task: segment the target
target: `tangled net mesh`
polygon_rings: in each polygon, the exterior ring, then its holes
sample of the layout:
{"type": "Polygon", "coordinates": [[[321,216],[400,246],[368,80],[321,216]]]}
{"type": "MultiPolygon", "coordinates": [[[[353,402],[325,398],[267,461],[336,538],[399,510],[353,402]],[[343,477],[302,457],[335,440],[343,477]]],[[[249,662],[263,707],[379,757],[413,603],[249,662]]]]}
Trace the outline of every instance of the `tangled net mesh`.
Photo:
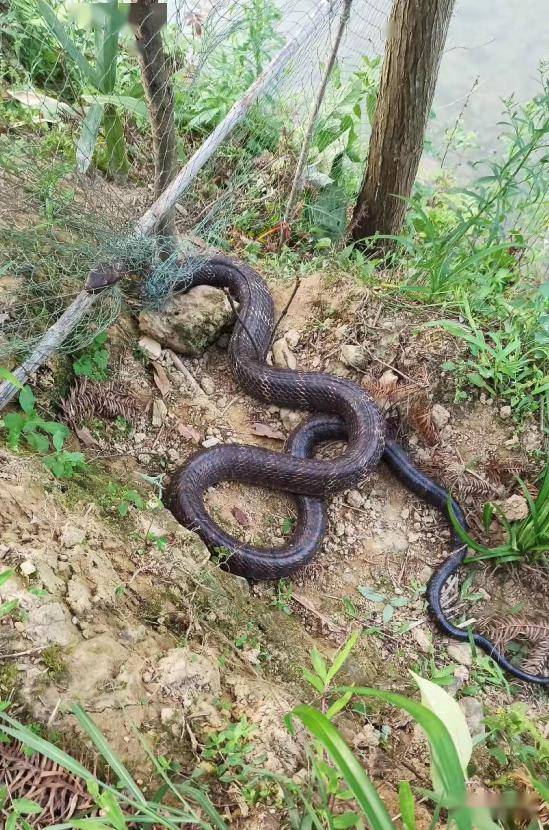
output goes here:
{"type": "MultiPolygon", "coordinates": [[[[314,106],[318,85],[330,54],[345,0],[326,2],[326,12],[300,41],[292,58],[270,82],[227,141],[222,144],[180,199],[175,214],[178,247],[167,258],[160,254],[166,247],[135,231],[136,222],[154,200],[153,130],[149,118],[134,28],[116,16],[123,7],[115,3],[75,7],[65,0],[14,0],[8,5],[0,3],[3,20],[1,39],[2,110],[0,124],[0,363],[11,365],[25,356],[79,293],[90,269],[99,263],[123,262],[131,277],[99,297],[81,323],[62,344],[65,351],[80,349],[117,318],[122,301],[159,308],[175,286],[183,287],[199,258],[212,248],[229,250],[236,240],[276,239],[310,112],[314,106]]],[[[172,0],[167,5],[167,23],[161,28],[167,71],[174,91],[178,167],[182,166],[284,45],[306,26],[318,3],[283,0],[172,0]]],[[[361,69],[381,52],[390,0],[354,0],[335,71],[318,118],[317,132],[335,130],[334,113],[356,98],[361,69]]],[[[311,170],[325,178],[335,155],[349,139],[349,128],[325,152],[313,151],[311,170]]],[[[365,146],[369,130],[365,105],[361,117],[352,118],[357,145],[365,146]]]]}

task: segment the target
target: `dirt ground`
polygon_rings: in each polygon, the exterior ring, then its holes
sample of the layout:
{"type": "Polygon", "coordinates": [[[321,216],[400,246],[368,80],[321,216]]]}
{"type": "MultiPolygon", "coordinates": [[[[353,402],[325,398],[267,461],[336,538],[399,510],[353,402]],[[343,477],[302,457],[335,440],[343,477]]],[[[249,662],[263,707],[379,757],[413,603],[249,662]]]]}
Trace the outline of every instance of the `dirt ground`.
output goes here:
{"type": "MultiPolygon", "coordinates": [[[[144,404],[141,413],[126,420],[92,422],[78,436],[93,471],[80,481],[54,482],[34,458],[2,453],[0,493],[2,499],[0,565],[15,568],[18,575],[0,588],[0,601],[16,597],[25,614],[0,624],[0,697],[12,697],[26,714],[56,728],[72,723],[65,713],[68,702],[77,699],[93,716],[118,751],[139,767],[141,752],[134,726],[151,740],[156,751],[193,768],[208,735],[245,715],[258,728],[254,740],[268,767],[295,776],[303,765],[303,735],[290,738],[281,717],[297,702],[316,700],[301,673],[313,645],[328,656],[358,627],[364,631],[344,671],[345,681],[414,693],[409,668],[429,677],[453,673],[448,689],[491,710],[522,699],[535,719],[547,725],[546,700],[539,690],[492,675],[473,660],[470,650],[443,637],[425,611],[424,588],[434,568],[448,554],[449,530],[440,514],[403,488],[383,465],[358,489],[336,496],[329,505],[330,527],[322,549],[309,568],[278,585],[251,584],[220,571],[197,536],[179,526],[158,500],[171,472],[200,446],[232,441],[277,449],[302,415],[261,405],[241,392],[229,372],[225,335],[199,358],[183,358],[184,373],[165,349],[153,363],[137,347],[139,332],[130,317],[123,317],[110,331],[112,379],[144,404]],[[122,517],[118,508],[128,488],[140,491],[146,504],[122,517]]],[[[486,399],[454,405],[453,379],[440,368],[460,347],[437,328],[421,328],[429,313],[391,301],[390,295],[335,273],[306,275],[278,333],[298,368],[329,371],[361,382],[387,409],[390,424],[421,466],[455,492],[466,508],[474,531],[480,534],[479,513],[486,498],[505,500],[512,491],[514,470],[527,477],[540,468],[541,432],[533,420],[519,431],[507,412],[486,399]]],[[[403,714],[380,707],[356,722],[345,717],[339,725],[397,813],[396,787],[403,777],[428,787],[428,757],[419,731],[403,714]]],[[[542,572],[482,568],[465,584],[451,586],[446,599],[455,618],[465,617],[482,630],[494,616],[515,613],[546,620],[549,608],[542,572]]],[[[207,506],[218,521],[245,541],[284,543],[296,512],[291,500],[267,491],[224,483],[207,494],[207,506]]],[[[272,827],[269,809],[251,809],[233,792],[227,807],[235,827],[272,827]]],[[[293,283],[272,277],[271,284],[278,311],[285,307],[293,283]]],[[[53,364],[38,378],[38,395],[50,395],[59,366],[53,364]]]]}

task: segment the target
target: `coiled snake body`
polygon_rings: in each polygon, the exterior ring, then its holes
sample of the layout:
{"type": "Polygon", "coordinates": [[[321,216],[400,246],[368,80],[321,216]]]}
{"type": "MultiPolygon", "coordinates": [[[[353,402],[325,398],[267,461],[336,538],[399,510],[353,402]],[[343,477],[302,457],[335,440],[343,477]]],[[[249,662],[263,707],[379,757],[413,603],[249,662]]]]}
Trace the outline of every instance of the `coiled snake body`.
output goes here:
{"type": "MultiPolygon", "coordinates": [[[[170,508],[179,522],[198,533],[210,549],[227,553],[224,564],[231,572],[255,580],[273,580],[286,576],[310,562],[322,542],[327,526],[325,498],[334,493],[357,485],[376,467],[382,457],[398,478],[416,494],[446,512],[447,493],[415,467],[400,446],[385,438],[384,419],[369,395],[353,381],[323,373],[301,372],[270,367],[266,363],[274,326],[274,308],[270,293],[263,279],[249,267],[221,255],[204,262],[194,271],[190,287],[201,284],[228,289],[239,305],[238,317],[229,345],[230,362],[238,382],[247,393],[264,402],[317,413],[307,420],[289,436],[284,453],[273,452],[259,447],[229,444],[198,452],[172,478],[168,494],[170,508]],[[297,518],[291,539],[284,547],[260,548],[242,543],[223,530],[210,516],[204,505],[204,491],[222,481],[234,481],[291,493],[296,498],[297,518]],[[348,449],[334,460],[312,458],[316,446],[328,440],[346,440],[348,449]]],[[[466,641],[470,635],[447,620],[441,608],[440,595],[446,581],[462,564],[467,549],[454,537],[454,551],[434,575],[428,588],[428,603],[438,623],[449,636],[466,641]]],[[[548,677],[528,675],[509,663],[490,641],[477,633],[474,642],[490,654],[501,667],[523,679],[539,683],[549,683],[548,677]]],[[[454,505],[456,513],[465,526],[465,520],[458,506],[454,505]]]]}

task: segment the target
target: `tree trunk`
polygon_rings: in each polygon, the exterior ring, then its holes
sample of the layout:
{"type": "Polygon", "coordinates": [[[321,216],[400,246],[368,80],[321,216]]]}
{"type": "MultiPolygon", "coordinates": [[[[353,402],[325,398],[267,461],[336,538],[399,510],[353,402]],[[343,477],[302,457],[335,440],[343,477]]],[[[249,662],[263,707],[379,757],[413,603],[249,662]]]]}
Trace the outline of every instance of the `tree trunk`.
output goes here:
{"type": "MultiPolygon", "coordinates": [[[[352,238],[358,242],[376,234],[398,234],[402,226],[406,210],[406,199],[410,196],[422,153],[425,129],[434,93],[442,53],[455,0],[395,0],[389,23],[389,30],[365,176],[355,207],[351,227],[352,238]]],[[[383,240],[381,247],[388,247],[383,240]]]]}
{"type": "MultiPolygon", "coordinates": [[[[166,21],[166,7],[164,3],[159,5],[157,0],[139,0],[130,7],[130,21],[134,26],[136,42],[139,54],[143,84],[147,98],[151,122],[155,167],[155,198],[159,197],[174,178],[176,170],[176,137],[174,121],[174,98],[168,63],[164,51],[161,30],[166,21]]],[[[156,230],[159,235],[169,238],[175,236],[174,213],[172,208],[160,222],[156,230]]]]}

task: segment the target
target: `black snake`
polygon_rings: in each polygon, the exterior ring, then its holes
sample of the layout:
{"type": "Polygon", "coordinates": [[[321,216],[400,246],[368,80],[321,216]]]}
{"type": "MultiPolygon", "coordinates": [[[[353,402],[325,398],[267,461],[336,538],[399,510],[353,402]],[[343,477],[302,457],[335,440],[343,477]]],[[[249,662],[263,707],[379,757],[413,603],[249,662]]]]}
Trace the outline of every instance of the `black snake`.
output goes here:
{"type": "MultiPolygon", "coordinates": [[[[264,402],[318,413],[307,420],[289,436],[283,454],[254,446],[228,444],[197,452],[171,479],[168,496],[170,509],[182,524],[196,531],[211,550],[226,554],[224,565],[233,573],[255,580],[275,580],[288,575],[310,562],[323,541],[327,524],[325,498],[334,493],[357,485],[374,469],[382,458],[401,481],[412,491],[446,513],[447,493],[414,466],[400,445],[386,438],[383,417],[371,398],[361,387],[349,380],[324,373],[302,372],[271,367],[265,363],[274,328],[274,305],[264,280],[249,267],[221,255],[198,264],[187,287],[206,285],[227,289],[239,305],[238,319],[229,344],[230,363],[237,380],[246,392],[264,402]],[[241,542],[226,532],[211,518],[204,505],[204,491],[222,481],[233,481],[288,492],[296,498],[297,518],[291,539],[283,547],[258,548],[241,542]],[[327,440],[346,440],[347,450],[332,461],[313,458],[315,448],[327,440]]],[[[453,625],[446,617],[441,606],[441,592],[449,577],[459,569],[466,555],[466,547],[453,535],[454,550],[434,574],[427,589],[429,607],[440,627],[450,636],[463,641],[469,640],[468,632],[453,625]]],[[[472,640],[503,668],[521,679],[548,685],[549,677],[529,675],[512,665],[490,640],[476,633],[472,640]]],[[[458,504],[453,504],[456,514],[465,528],[465,520],[458,504]]]]}

